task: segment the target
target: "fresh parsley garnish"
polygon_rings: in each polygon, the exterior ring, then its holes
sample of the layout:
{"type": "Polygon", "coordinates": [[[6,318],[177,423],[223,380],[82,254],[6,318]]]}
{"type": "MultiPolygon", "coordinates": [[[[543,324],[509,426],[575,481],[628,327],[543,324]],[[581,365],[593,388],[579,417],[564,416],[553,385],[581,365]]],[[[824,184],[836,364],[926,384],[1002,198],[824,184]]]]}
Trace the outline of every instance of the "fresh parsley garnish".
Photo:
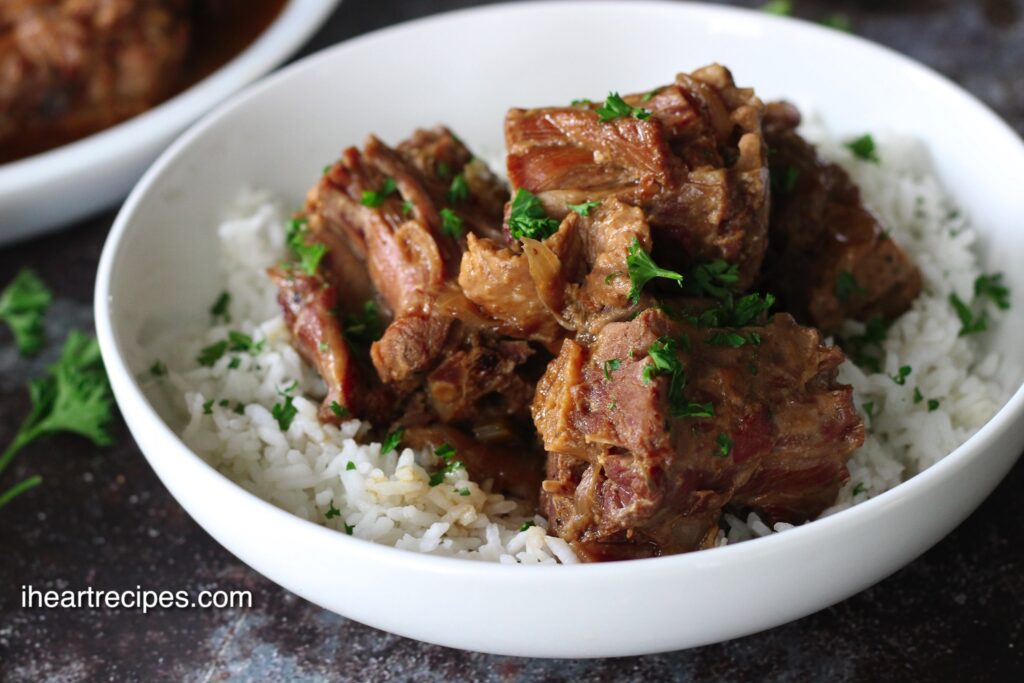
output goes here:
{"type": "Polygon", "coordinates": [[[897,384],[901,386],[905,385],[907,377],[912,373],[912,367],[908,365],[904,365],[899,368],[897,374],[889,377],[897,384]]]}
{"type": "Polygon", "coordinates": [[[348,408],[340,404],[336,401],[331,401],[330,408],[332,412],[336,417],[341,418],[346,417],[350,414],[348,408]]]}
{"type": "Polygon", "coordinates": [[[951,293],[949,297],[950,303],[954,309],[961,323],[961,328],[959,332],[959,336],[965,336],[971,334],[979,333],[987,330],[987,317],[983,312],[975,316],[971,308],[960,299],[956,293],[951,293]]]}
{"type": "Polygon", "coordinates": [[[828,27],[844,32],[848,33],[852,31],[852,23],[848,15],[841,13],[837,13],[828,16],[821,20],[821,24],[828,27]]]}
{"type": "Polygon", "coordinates": [[[940,401],[937,399],[929,399],[927,402],[928,412],[932,412],[938,409],[940,405],[940,401]]]}
{"type": "Polygon", "coordinates": [[[723,260],[717,260],[709,263],[699,264],[691,268],[685,273],[683,288],[690,296],[708,296],[720,300],[725,300],[732,297],[734,288],[739,278],[739,269],[737,264],[730,264],[723,260]]]}
{"type": "Polygon", "coordinates": [[[31,356],[37,353],[42,346],[44,338],[43,321],[45,313],[52,300],[52,294],[39,277],[29,268],[20,271],[0,294],[0,319],[9,326],[20,354],[24,356],[31,356]]]}
{"type": "Polygon", "coordinates": [[[856,496],[866,492],[867,488],[863,482],[858,482],[856,486],[852,489],[852,496],[856,496]]]}
{"type": "Polygon", "coordinates": [[[329,505],[329,509],[325,513],[325,517],[328,519],[339,517],[341,513],[334,505],[333,498],[329,505]]]}
{"type": "Polygon", "coordinates": [[[307,275],[315,275],[320,262],[327,251],[327,246],[321,243],[308,244],[305,238],[307,231],[308,220],[304,218],[297,218],[289,221],[286,232],[286,241],[290,249],[299,259],[299,266],[307,275]]]}
{"type": "Polygon", "coordinates": [[[869,423],[873,423],[873,420],[875,416],[875,409],[876,407],[874,401],[866,401],[862,403],[862,408],[869,420],[869,423]]]}
{"type": "MultiPolygon", "coordinates": [[[[60,432],[67,432],[83,436],[98,446],[107,446],[113,441],[107,429],[113,415],[113,402],[108,379],[103,366],[96,340],[74,329],[68,336],[58,360],[49,367],[44,376],[30,381],[28,386],[32,409],[0,456],[0,474],[7,467],[18,452],[37,439],[60,432]]],[[[33,475],[0,493],[0,509],[20,494],[40,484],[43,479],[38,475],[33,475]]]]}
{"type": "Polygon", "coordinates": [[[527,531],[530,528],[536,526],[535,522],[529,520],[525,521],[520,525],[519,530],[521,532],[527,531]]]}
{"type": "Polygon", "coordinates": [[[793,6],[792,0],[770,0],[761,6],[761,10],[767,13],[782,16],[787,16],[792,14],[793,6]]]}
{"type": "Polygon", "coordinates": [[[711,334],[705,341],[710,345],[734,348],[738,348],[748,343],[747,338],[735,331],[719,331],[711,334]]]}
{"type": "Polygon", "coordinates": [[[343,320],[344,336],[349,342],[357,345],[368,346],[383,336],[383,327],[380,319],[379,306],[374,300],[370,299],[363,304],[361,313],[347,316],[343,320]]]}
{"type": "Polygon", "coordinates": [[[868,133],[849,142],[845,143],[845,147],[851,151],[857,158],[877,164],[881,161],[876,150],[876,146],[872,136],[868,133]]]}
{"type": "Polygon", "coordinates": [[[634,117],[640,120],[645,120],[651,117],[651,112],[645,109],[633,107],[627,103],[617,92],[610,92],[603,105],[595,110],[599,117],[599,121],[603,123],[618,118],[623,118],[634,117]]]}
{"type": "Polygon", "coordinates": [[[439,161],[436,165],[435,169],[436,175],[440,178],[445,179],[449,177],[451,173],[450,168],[447,163],[443,161],[439,161]]]}
{"type": "Polygon", "coordinates": [[[1010,306],[1009,300],[1010,290],[1002,283],[1003,273],[995,273],[993,274],[983,274],[976,278],[974,285],[974,291],[976,300],[986,298],[990,299],[1000,310],[1008,310],[1010,306]]]}
{"type": "Polygon", "coordinates": [[[915,387],[913,397],[913,404],[917,404],[921,403],[924,399],[923,395],[919,388],[920,387],[915,387]]]}
{"type": "Polygon", "coordinates": [[[459,173],[453,177],[447,195],[447,199],[450,204],[454,204],[467,201],[470,197],[470,190],[463,174],[459,173]]]}
{"type": "Polygon", "coordinates": [[[447,235],[455,239],[459,239],[463,235],[464,229],[463,220],[452,210],[448,208],[443,208],[440,212],[442,223],[442,232],[447,235]]]}
{"type": "Polygon", "coordinates": [[[197,362],[202,366],[207,367],[211,367],[227,352],[228,346],[228,341],[222,340],[203,348],[197,357],[197,362]]]}
{"type": "Polygon", "coordinates": [[[231,319],[229,311],[231,296],[228,292],[224,291],[219,296],[210,309],[210,313],[213,323],[221,322],[225,323],[229,323],[231,319]]]}
{"type": "Polygon", "coordinates": [[[658,92],[659,92],[660,88],[656,88],[646,93],[641,97],[641,101],[645,103],[648,102],[655,97],[658,92]]]}
{"type": "Polygon", "coordinates": [[[709,402],[701,403],[688,402],[679,406],[678,410],[673,412],[674,416],[681,417],[713,417],[715,413],[713,403],[709,402]]]}
{"type": "Polygon", "coordinates": [[[733,445],[733,440],[726,433],[722,432],[717,435],[716,442],[718,448],[713,453],[714,456],[723,458],[728,457],[731,452],[733,445]]]}
{"type": "Polygon", "coordinates": [[[346,463],[346,470],[349,471],[356,470],[357,468],[356,464],[354,462],[350,461],[346,463]]]}
{"type": "Polygon", "coordinates": [[[599,201],[586,201],[579,204],[567,204],[568,208],[581,216],[585,217],[589,216],[590,211],[597,207],[602,203],[599,201]]]}
{"type": "Polygon", "coordinates": [[[167,369],[165,364],[159,360],[155,360],[149,369],[149,374],[152,376],[157,378],[166,376],[167,372],[167,369]]]}
{"type": "Polygon", "coordinates": [[[370,208],[377,208],[381,206],[386,198],[397,190],[397,184],[393,178],[387,177],[383,182],[379,190],[375,191],[369,190],[364,190],[361,195],[361,204],[370,208]]]}
{"type": "Polygon", "coordinates": [[[444,460],[449,460],[456,455],[457,451],[453,446],[447,443],[443,443],[435,449],[434,453],[436,455],[444,460]]]}
{"type": "Polygon", "coordinates": [[[294,398],[289,394],[285,392],[279,392],[284,399],[283,403],[275,403],[271,411],[272,416],[277,422],[281,431],[284,432],[288,430],[298,412],[297,408],[294,405],[294,398]]]}
{"type": "Polygon", "coordinates": [[[212,415],[212,408],[215,402],[213,399],[211,399],[206,401],[202,404],[203,414],[208,415],[212,415]]]}
{"type": "Polygon", "coordinates": [[[255,352],[260,350],[263,346],[263,342],[255,342],[251,336],[237,331],[228,331],[228,350],[234,352],[255,352]]]}
{"type": "Polygon", "coordinates": [[[864,293],[865,290],[861,287],[853,274],[848,271],[841,271],[837,273],[835,285],[835,292],[838,299],[843,302],[847,301],[852,295],[864,293]]]}
{"type": "Polygon", "coordinates": [[[607,360],[603,364],[603,372],[606,380],[611,380],[611,373],[619,369],[621,365],[621,360],[616,358],[607,360]]]}
{"type": "Polygon", "coordinates": [[[414,207],[412,200],[405,200],[402,205],[401,209],[402,215],[410,215],[414,207]]]}
{"type": "Polygon", "coordinates": [[[555,233],[559,227],[559,221],[553,218],[548,217],[540,200],[529,191],[524,188],[519,188],[511,203],[508,222],[510,234],[517,239],[529,238],[538,240],[542,240],[555,233]]]}
{"type": "Polygon", "coordinates": [[[865,330],[862,334],[851,337],[845,340],[844,346],[853,362],[857,365],[875,373],[881,372],[881,357],[882,353],[881,344],[886,338],[888,326],[880,314],[876,314],[867,320],[865,324],[865,330]]]}
{"type": "Polygon", "coordinates": [[[643,250],[639,240],[634,237],[627,255],[627,270],[632,283],[628,296],[629,301],[635,305],[639,302],[640,293],[649,281],[656,278],[669,279],[681,284],[684,278],[680,273],[658,267],[649,254],[643,250]]]}
{"type": "Polygon", "coordinates": [[[589,99],[584,98],[582,99],[575,99],[571,101],[570,106],[574,107],[581,106],[589,106],[594,103],[589,99]]]}
{"type": "Polygon", "coordinates": [[[405,428],[400,427],[394,431],[388,434],[381,447],[381,455],[386,455],[395,450],[399,445],[404,434],[405,428]]]}

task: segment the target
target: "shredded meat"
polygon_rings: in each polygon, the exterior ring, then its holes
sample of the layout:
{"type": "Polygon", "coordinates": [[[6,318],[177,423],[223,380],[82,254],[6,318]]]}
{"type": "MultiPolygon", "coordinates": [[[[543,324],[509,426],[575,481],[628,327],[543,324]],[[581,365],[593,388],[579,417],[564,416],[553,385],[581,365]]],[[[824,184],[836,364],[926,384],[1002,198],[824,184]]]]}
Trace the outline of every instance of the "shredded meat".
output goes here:
{"type": "Polygon", "coordinates": [[[728,70],[716,64],[678,76],[675,83],[655,89],[650,96],[638,94],[623,97],[630,106],[648,109],[652,115],[644,120],[631,115],[601,122],[595,105],[510,110],[505,121],[508,175],[514,190],[522,187],[538,195],[550,213],[558,218],[568,213],[568,204],[613,197],[642,208],[652,229],[658,262],[680,267],[720,259],[740,265],[740,288],[753,283],[765,250],[768,209],[768,174],[761,130],[762,104],[750,89],[737,88],[728,70]]]}
{"type": "Polygon", "coordinates": [[[773,520],[802,521],[813,517],[831,503],[847,476],[845,461],[864,439],[863,424],[851,402],[851,388],[834,382],[843,354],[837,348],[823,346],[818,331],[798,326],[788,315],[780,314],[762,326],[727,331],[747,336],[756,332],[760,341],[735,348],[709,343],[722,330],[699,328],[650,308],[631,322],[608,324],[589,345],[567,340],[539,383],[532,413],[549,455],[542,502],[552,528],[586,559],[615,559],[683,552],[710,546],[717,536],[720,511],[727,504],[753,507],[773,520]],[[667,339],[678,340],[674,353],[685,369],[685,387],[673,402],[670,374],[651,372],[650,347],[667,339]],[[713,416],[688,418],[679,412],[678,401],[697,406],[711,403],[713,416]]]}
{"type": "Polygon", "coordinates": [[[22,156],[25,150],[47,136],[67,141],[117,123],[155,105],[173,90],[186,55],[190,26],[187,0],[4,0],[0,7],[0,162],[22,156]]]}
{"type": "Polygon", "coordinates": [[[840,166],[819,159],[814,147],[794,131],[801,120],[799,112],[791,104],[779,102],[768,105],[764,132],[770,149],[773,183],[769,251],[762,280],[764,287],[780,296],[781,306],[802,320],[829,333],[837,332],[843,319],[867,320],[876,314],[891,320],[908,309],[921,290],[921,274],[900,246],[887,234],[875,216],[862,203],[859,189],[840,166]]]}

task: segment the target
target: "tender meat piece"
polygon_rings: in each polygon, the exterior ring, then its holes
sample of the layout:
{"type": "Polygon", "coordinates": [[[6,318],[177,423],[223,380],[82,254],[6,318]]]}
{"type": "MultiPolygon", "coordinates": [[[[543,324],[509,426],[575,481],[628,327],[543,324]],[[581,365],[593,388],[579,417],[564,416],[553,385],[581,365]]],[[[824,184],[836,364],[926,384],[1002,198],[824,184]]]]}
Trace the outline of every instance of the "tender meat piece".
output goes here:
{"type": "Polygon", "coordinates": [[[185,58],[190,29],[187,0],[5,0],[0,7],[0,163],[65,142],[109,126],[152,107],[174,90],[185,58]]]}
{"type": "Polygon", "coordinates": [[[768,177],[766,155],[761,133],[762,104],[750,89],[737,88],[728,70],[717,64],[677,76],[675,83],[656,89],[650,97],[640,94],[624,97],[629,105],[648,109],[652,115],[645,120],[630,116],[600,122],[595,105],[508,111],[505,123],[508,175],[514,191],[522,187],[539,196],[549,213],[560,218],[568,212],[567,204],[612,197],[642,208],[651,226],[657,261],[676,268],[721,259],[740,265],[739,287],[744,288],[754,281],[766,246],[768,207],[768,177]]]}
{"type": "Polygon", "coordinates": [[[412,448],[433,450],[445,443],[456,449],[455,458],[463,462],[472,480],[482,484],[488,480],[493,480],[493,490],[514,496],[536,505],[544,470],[544,454],[525,446],[512,447],[481,443],[464,432],[449,426],[407,427],[403,436],[403,443],[412,448]]]}
{"type": "Polygon", "coordinates": [[[519,252],[490,240],[470,237],[459,275],[459,284],[468,299],[506,335],[541,341],[554,350],[567,332],[593,335],[609,322],[629,318],[637,309],[628,299],[631,284],[627,271],[627,257],[634,240],[646,251],[651,247],[650,230],[640,209],[623,203],[613,197],[590,209],[586,217],[572,211],[566,215],[556,233],[542,241],[524,239],[519,252]]]}
{"type": "Polygon", "coordinates": [[[649,308],[632,321],[607,325],[589,347],[568,339],[538,385],[533,407],[534,420],[549,456],[541,503],[553,529],[587,560],[617,559],[683,552],[710,546],[717,535],[720,510],[729,503],[753,507],[775,520],[800,521],[817,515],[830,503],[847,477],[845,461],[864,439],[863,425],[851,402],[852,389],[834,381],[844,354],[836,348],[823,346],[818,331],[798,326],[788,315],[780,314],[761,327],[719,330],[673,321],[660,311],[649,308]],[[740,334],[748,341],[736,348],[714,341],[724,334],[740,334]],[[679,372],[650,370],[657,359],[660,368],[673,358],[679,362],[679,372]],[[687,416],[708,411],[711,416],[687,416]]]}
{"type": "Polygon", "coordinates": [[[341,325],[335,312],[338,304],[338,290],[318,277],[276,266],[267,272],[279,288],[278,298],[287,324],[292,333],[294,346],[306,360],[315,366],[329,390],[318,412],[322,421],[337,424],[351,416],[384,423],[394,411],[393,398],[388,391],[375,382],[372,374],[360,368],[344,336],[341,325]]]}
{"type": "Polygon", "coordinates": [[[770,103],[765,120],[765,138],[772,152],[770,157],[772,178],[772,209],[770,225],[770,245],[762,280],[763,286],[780,297],[781,308],[830,334],[837,332],[844,318],[866,320],[878,314],[889,320],[906,311],[922,289],[920,272],[900,246],[890,238],[873,214],[862,203],[859,190],[840,166],[821,160],[813,147],[795,131],[801,119],[798,111],[786,102],[770,103]]]}

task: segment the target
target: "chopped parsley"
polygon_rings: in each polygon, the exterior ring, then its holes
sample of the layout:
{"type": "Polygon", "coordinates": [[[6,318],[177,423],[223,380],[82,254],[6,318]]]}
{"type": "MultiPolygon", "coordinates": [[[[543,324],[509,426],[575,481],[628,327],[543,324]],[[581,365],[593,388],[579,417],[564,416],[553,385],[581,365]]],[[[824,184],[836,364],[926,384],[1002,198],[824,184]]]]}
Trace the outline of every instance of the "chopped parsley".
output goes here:
{"type": "Polygon", "coordinates": [[[711,402],[699,403],[688,402],[679,406],[678,409],[673,411],[673,415],[677,417],[714,417],[714,407],[711,402]]]}
{"type": "Polygon", "coordinates": [[[52,294],[42,281],[31,269],[25,268],[20,271],[0,294],[0,320],[6,323],[11,331],[20,354],[25,357],[35,355],[41,349],[44,339],[43,318],[52,300],[52,294]]]}
{"type": "Polygon", "coordinates": [[[528,238],[542,240],[555,233],[559,227],[559,221],[553,218],[548,217],[540,200],[529,191],[524,188],[519,188],[511,203],[508,223],[510,234],[517,239],[528,238]]]}
{"type": "Polygon", "coordinates": [[[870,134],[865,134],[843,145],[852,152],[858,159],[878,164],[880,161],[873,138],[870,134]]]}
{"type": "Polygon", "coordinates": [[[689,316],[690,321],[702,327],[743,327],[749,325],[769,311],[775,301],[775,297],[771,294],[761,295],[757,293],[751,293],[735,301],[728,297],[717,305],[702,312],[697,316],[689,316]]]}
{"type": "Polygon", "coordinates": [[[660,88],[656,88],[646,93],[641,97],[641,101],[645,103],[648,102],[655,97],[658,92],[659,92],[660,88]]]}
{"type": "Polygon", "coordinates": [[[761,6],[761,10],[767,13],[782,16],[787,16],[792,14],[793,8],[792,0],[770,0],[761,6]]]}
{"type": "Polygon", "coordinates": [[[167,375],[167,369],[163,362],[157,360],[152,363],[149,369],[149,373],[151,376],[159,378],[167,375]]]}
{"type": "Polygon", "coordinates": [[[414,207],[412,200],[405,200],[402,205],[401,209],[402,215],[410,215],[414,207]]]}
{"type": "Polygon", "coordinates": [[[234,408],[234,412],[239,415],[244,415],[245,405],[241,402],[237,402],[234,408]]]}
{"type": "Polygon", "coordinates": [[[733,445],[733,441],[726,433],[722,432],[717,435],[716,442],[718,447],[713,454],[716,457],[720,457],[724,458],[729,456],[732,450],[733,445]]]}
{"type": "Polygon", "coordinates": [[[711,262],[694,266],[685,275],[683,289],[691,296],[707,296],[721,300],[727,299],[732,296],[734,287],[739,278],[738,264],[730,264],[722,259],[711,262]]]}
{"type": "MultiPolygon", "coordinates": [[[[59,359],[48,367],[45,375],[31,380],[28,386],[32,408],[0,456],[0,474],[4,471],[16,454],[27,445],[41,438],[60,432],[68,432],[87,438],[99,447],[109,445],[113,440],[107,429],[113,415],[113,399],[96,340],[72,329],[66,340],[59,359]]],[[[0,492],[0,509],[18,496],[42,483],[42,476],[33,475],[0,492]]]]}
{"type": "Polygon", "coordinates": [[[923,395],[919,388],[920,387],[915,387],[913,397],[913,404],[917,404],[921,403],[924,399],[923,395]]]}
{"type": "Polygon", "coordinates": [[[363,303],[361,313],[344,317],[343,326],[345,338],[351,343],[363,346],[368,346],[382,337],[384,330],[380,319],[378,303],[371,299],[363,303]]]}
{"type": "Polygon", "coordinates": [[[263,346],[263,342],[254,342],[252,336],[236,331],[228,331],[228,351],[239,352],[255,352],[260,350],[263,346]]]}
{"type": "Polygon", "coordinates": [[[228,341],[222,340],[201,349],[196,361],[203,367],[212,367],[226,352],[228,348],[228,341]]]}
{"type": "Polygon", "coordinates": [[[327,246],[321,243],[308,244],[305,239],[308,222],[307,218],[298,218],[289,221],[286,232],[286,241],[290,249],[299,259],[299,266],[307,275],[315,275],[320,262],[327,251],[327,246]]]}
{"type": "Polygon", "coordinates": [[[212,415],[212,408],[215,401],[212,399],[206,401],[202,404],[203,414],[208,415],[212,415]]]}
{"type": "Polygon", "coordinates": [[[865,290],[861,287],[852,273],[848,271],[841,271],[836,275],[835,291],[837,298],[843,302],[847,301],[852,295],[864,293],[865,290]]]}
{"type": "Polygon", "coordinates": [[[782,169],[772,169],[770,182],[772,190],[778,194],[789,194],[794,190],[799,179],[800,173],[799,169],[793,166],[787,166],[782,169]]]}
{"type": "Polygon", "coordinates": [[[226,408],[230,406],[230,401],[227,399],[223,399],[218,402],[219,407],[226,408]]]}
{"type": "Polygon", "coordinates": [[[451,174],[450,168],[446,162],[441,161],[436,164],[435,170],[436,174],[439,178],[445,179],[448,178],[451,174]]]}
{"type": "Polygon", "coordinates": [[[589,216],[590,211],[597,207],[602,203],[599,201],[586,201],[579,204],[567,204],[568,208],[581,216],[585,217],[589,216]]]}
{"type": "Polygon", "coordinates": [[[394,431],[388,434],[381,447],[381,455],[385,455],[397,449],[404,435],[405,428],[400,427],[394,431]]]}
{"type": "Polygon", "coordinates": [[[899,367],[897,375],[890,376],[893,381],[898,385],[902,386],[905,385],[907,377],[912,373],[912,367],[908,365],[899,367]]]}
{"type": "Polygon", "coordinates": [[[575,99],[571,101],[570,106],[574,107],[581,106],[589,106],[594,103],[589,99],[584,98],[582,99],[575,99]]]}
{"type": "Polygon", "coordinates": [[[459,495],[462,496],[469,496],[471,495],[471,491],[467,488],[462,488],[464,489],[459,490],[459,495]]]}
{"type": "Polygon", "coordinates": [[[982,274],[975,280],[974,287],[975,299],[981,299],[988,298],[1001,310],[1007,310],[1010,308],[1009,297],[1010,292],[1009,288],[1002,284],[1002,273],[995,273],[993,274],[982,274]]]}
{"type": "Polygon", "coordinates": [[[522,532],[526,531],[530,528],[536,526],[535,522],[531,520],[523,522],[519,528],[519,531],[522,532]]]}
{"type": "Polygon", "coordinates": [[[450,460],[457,452],[454,447],[447,443],[443,443],[435,449],[434,454],[446,461],[450,460]]]}
{"type": "Polygon", "coordinates": [[[628,295],[629,301],[635,305],[639,302],[640,294],[643,289],[650,280],[657,278],[669,279],[681,284],[684,278],[680,273],[658,267],[649,254],[643,250],[639,240],[634,237],[627,256],[627,269],[632,285],[628,295]]]}
{"type": "Polygon", "coordinates": [[[348,471],[352,471],[357,469],[357,467],[355,463],[351,461],[349,461],[346,465],[346,470],[348,471]]]}
{"type": "Polygon", "coordinates": [[[619,118],[623,118],[634,117],[640,120],[645,120],[651,117],[651,112],[645,109],[633,107],[627,103],[617,92],[610,92],[603,105],[595,110],[599,117],[599,121],[603,123],[619,118]]]}
{"type": "Polygon", "coordinates": [[[461,461],[452,459],[456,451],[452,447],[451,454],[445,457],[446,464],[442,469],[432,474],[429,479],[429,486],[434,487],[440,484],[448,474],[452,474],[459,469],[465,467],[461,461]]]}
{"type": "Polygon", "coordinates": [[[867,491],[867,488],[863,482],[858,482],[856,486],[852,489],[852,496],[857,496],[867,491]]]}
{"type": "Polygon", "coordinates": [[[230,369],[236,369],[240,367],[241,363],[241,358],[238,356],[233,356],[229,362],[228,367],[230,369]]]}
{"type": "Polygon", "coordinates": [[[298,412],[297,408],[294,405],[294,398],[289,394],[295,387],[291,386],[277,392],[284,398],[284,403],[275,403],[271,410],[272,417],[276,420],[281,431],[284,432],[288,430],[298,412]]]}
{"type": "Polygon", "coordinates": [[[870,423],[873,423],[873,420],[876,414],[875,412],[876,406],[873,401],[866,401],[861,405],[864,412],[868,418],[870,423]]]}
{"type": "Polygon", "coordinates": [[[971,308],[960,299],[956,293],[951,293],[949,297],[950,303],[954,309],[961,323],[961,328],[959,332],[959,336],[965,336],[971,334],[979,333],[987,330],[987,317],[983,312],[975,316],[971,308]]]}
{"type": "Polygon", "coordinates": [[[656,376],[665,375],[669,376],[669,390],[668,394],[670,413],[673,417],[709,417],[714,415],[713,405],[709,403],[692,403],[685,400],[682,394],[686,381],[683,365],[677,354],[677,342],[669,337],[662,337],[651,344],[648,349],[648,354],[652,362],[644,366],[641,375],[643,381],[646,385],[656,376]]]}
{"type": "Polygon", "coordinates": [[[606,380],[611,380],[611,373],[619,369],[621,365],[621,360],[616,358],[614,359],[610,359],[605,361],[603,365],[603,370],[606,380]]]}
{"type": "Polygon", "coordinates": [[[340,404],[336,401],[332,401],[330,405],[330,409],[336,417],[341,418],[349,416],[349,411],[347,407],[340,404]]]}
{"type": "Polygon", "coordinates": [[[938,409],[940,405],[940,401],[937,399],[929,399],[927,402],[928,412],[932,412],[938,409]]]}
{"type": "Polygon", "coordinates": [[[378,191],[366,190],[361,193],[361,204],[367,207],[373,208],[377,208],[381,206],[386,198],[397,191],[397,184],[393,178],[387,176],[378,191]]]}
{"type": "Polygon", "coordinates": [[[228,292],[224,291],[219,296],[210,309],[210,313],[213,323],[220,321],[224,323],[229,323],[231,319],[229,311],[231,296],[228,292]]]}
{"type": "Polygon", "coordinates": [[[453,177],[447,195],[447,199],[450,204],[454,204],[467,201],[470,197],[470,190],[463,174],[459,173],[453,177]]]}
{"type": "Polygon", "coordinates": [[[459,239],[462,235],[464,231],[464,226],[463,219],[458,216],[455,212],[448,208],[443,208],[440,212],[442,223],[441,229],[443,233],[455,239],[459,239]]]}
{"type": "Polygon", "coordinates": [[[325,513],[325,517],[328,519],[339,517],[341,513],[334,505],[333,498],[329,505],[329,509],[325,513]]]}
{"type": "Polygon", "coordinates": [[[344,530],[347,535],[353,535],[354,529],[354,525],[349,525],[348,523],[344,522],[343,523],[344,530]]]}
{"type": "Polygon", "coordinates": [[[865,331],[861,334],[846,339],[844,345],[854,363],[859,366],[876,373],[881,372],[881,344],[886,338],[888,326],[881,315],[876,314],[867,320],[865,324],[865,331]]]}
{"type": "Polygon", "coordinates": [[[748,343],[748,339],[739,333],[732,331],[720,331],[712,333],[706,340],[706,343],[716,346],[724,346],[734,348],[738,348],[748,343]]]}

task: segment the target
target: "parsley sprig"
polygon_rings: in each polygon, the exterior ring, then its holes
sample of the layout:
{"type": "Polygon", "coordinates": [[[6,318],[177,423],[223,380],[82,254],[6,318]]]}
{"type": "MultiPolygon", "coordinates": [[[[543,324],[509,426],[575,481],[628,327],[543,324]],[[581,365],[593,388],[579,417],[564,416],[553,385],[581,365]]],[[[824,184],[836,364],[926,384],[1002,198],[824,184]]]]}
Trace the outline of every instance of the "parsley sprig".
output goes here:
{"type": "Polygon", "coordinates": [[[453,473],[459,469],[466,467],[462,461],[455,459],[457,452],[455,448],[448,443],[444,443],[437,447],[434,452],[445,464],[442,469],[432,474],[429,479],[429,486],[434,487],[442,483],[447,475],[453,473]]]}
{"type": "Polygon", "coordinates": [[[32,270],[27,268],[20,271],[0,295],[0,319],[8,325],[21,355],[26,356],[35,355],[41,347],[44,339],[43,324],[44,315],[52,300],[51,292],[32,270]]]}
{"type": "Polygon", "coordinates": [[[309,244],[306,239],[308,221],[305,217],[289,220],[286,231],[286,243],[299,260],[299,266],[307,275],[314,275],[323,257],[327,251],[326,245],[319,243],[309,244]]]}
{"type": "Polygon", "coordinates": [[[865,134],[843,145],[852,152],[859,159],[873,163],[880,163],[880,159],[877,153],[875,143],[871,134],[865,134]]]}
{"type": "MultiPolygon", "coordinates": [[[[113,416],[113,402],[108,379],[104,370],[96,340],[77,331],[70,332],[59,359],[48,368],[45,375],[29,382],[29,392],[32,409],[0,457],[0,474],[6,468],[17,453],[35,440],[60,432],[69,432],[87,438],[98,446],[106,446],[113,442],[107,428],[113,416]]],[[[40,484],[43,478],[35,474],[0,493],[0,508],[22,493],[40,484]]]]}
{"type": "Polygon", "coordinates": [[[559,221],[548,216],[540,200],[532,193],[524,188],[519,188],[511,203],[508,224],[510,234],[517,239],[529,238],[539,240],[543,240],[558,231],[559,221]]]}
{"type": "Polygon", "coordinates": [[[684,278],[681,273],[661,268],[656,264],[648,253],[644,251],[638,239],[634,236],[627,255],[627,269],[632,285],[627,295],[630,302],[636,305],[639,301],[640,293],[649,281],[656,278],[669,279],[681,284],[684,278]]]}
{"type": "Polygon", "coordinates": [[[345,316],[343,323],[344,335],[348,342],[360,346],[368,346],[382,337],[384,329],[380,317],[379,305],[371,299],[364,302],[362,309],[359,313],[345,316]]]}
{"type": "Polygon", "coordinates": [[[600,122],[604,123],[619,118],[623,118],[634,117],[640,120],[645,120],[650,118],[652,114],[649,110],[631,106],[616,92],[610,92],[603,105],[595,110],[598,115],[600,122]]]}

